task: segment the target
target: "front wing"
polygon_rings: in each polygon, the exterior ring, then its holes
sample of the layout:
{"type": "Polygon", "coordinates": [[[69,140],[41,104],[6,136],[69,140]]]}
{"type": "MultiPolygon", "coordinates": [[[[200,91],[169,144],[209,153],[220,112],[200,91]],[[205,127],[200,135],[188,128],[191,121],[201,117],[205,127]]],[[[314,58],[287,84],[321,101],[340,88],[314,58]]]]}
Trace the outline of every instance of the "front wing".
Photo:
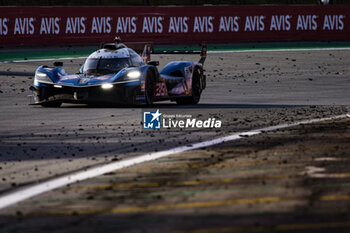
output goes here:
{"type": "Polygon", "coordinates": [[[108,89],[104,89],[100,86],[87,86],[81,87],[69,86],[65,86],[53,84],[40,84],[40,86],[36,86],[32,89],[34,92],[34,96],[35,104],[40,104],[50,102],[78,103],[102,103],[122,105],[129,104],[140,104],[144,103],[145,99],[144,93],[141,90],[139,82],[134,83],[130,83],[114,84],[112,88],[108,89]]]}

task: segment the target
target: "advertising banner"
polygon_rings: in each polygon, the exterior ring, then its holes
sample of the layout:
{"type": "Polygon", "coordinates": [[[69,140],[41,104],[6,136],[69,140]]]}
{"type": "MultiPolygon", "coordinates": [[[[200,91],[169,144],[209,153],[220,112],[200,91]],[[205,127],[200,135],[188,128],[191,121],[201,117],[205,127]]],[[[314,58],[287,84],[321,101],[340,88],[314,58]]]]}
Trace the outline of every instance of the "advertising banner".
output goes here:
{"type": "Polygon", "coordinates": [[[319,41],[338,40],[343,41],[350,40],[350,5],[334,6],[303,5],[291,6],[203,6],[181,7],[177,6],[157,7],[96,7],[92,6],[58,7],[0,7],[0,46],[37,45],[90,44],[113,41],[115,36],[121,37],[123,41],[136,42],[175,43],[226,42],[267,41],[319,41]]]}

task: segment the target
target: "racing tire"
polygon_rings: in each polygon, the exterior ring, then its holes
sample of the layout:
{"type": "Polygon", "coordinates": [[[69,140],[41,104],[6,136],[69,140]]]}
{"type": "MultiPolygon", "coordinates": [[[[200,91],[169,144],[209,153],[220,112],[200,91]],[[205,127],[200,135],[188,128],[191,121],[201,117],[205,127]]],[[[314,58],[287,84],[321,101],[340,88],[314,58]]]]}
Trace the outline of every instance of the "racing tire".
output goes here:
{"type": "Polygon", "coordinates": [[[193,71],[192,86],[192,96],[179,98],[180,99],[176,99],[176,103],[180,105],[189,105],[196,104],[199,102],[201,94],[202,89],[201,88],[200,77],[200,73],[198,68],[195,68],[194,73],[193,71]]]}
{"type": "Polygon", "coordinates": [[[41,106],[44,107],[58,108],[59,107],[62,105],[62,102],[49,102],[45,103],[42,103],[41,106]]]}
{"type": "Polygon", "coordinates": [[[152,71],[150,70],[148,70],[146,74],[145,90],[146,104],[148,105],[152,105],[153,103],[154,92],[155,84],[155,78],[152,71]]]}

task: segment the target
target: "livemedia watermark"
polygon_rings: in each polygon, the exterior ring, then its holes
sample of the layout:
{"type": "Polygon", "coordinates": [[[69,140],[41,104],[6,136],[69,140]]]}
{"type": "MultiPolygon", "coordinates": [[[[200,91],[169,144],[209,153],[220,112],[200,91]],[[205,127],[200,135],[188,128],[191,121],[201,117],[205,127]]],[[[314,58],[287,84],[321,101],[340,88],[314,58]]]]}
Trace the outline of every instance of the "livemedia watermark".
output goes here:
{"type": "Polygon", "coordinates": [[[222,121],[213,117],[202,118],[203,116],[200,118],[191,114],[169,113],[163,112],[158,109],[155,111],[143,111],[143,129],[196,129],[194,128],[200,129],[204,128],[205,129],[217,129],[222,127],[222,121]]]}

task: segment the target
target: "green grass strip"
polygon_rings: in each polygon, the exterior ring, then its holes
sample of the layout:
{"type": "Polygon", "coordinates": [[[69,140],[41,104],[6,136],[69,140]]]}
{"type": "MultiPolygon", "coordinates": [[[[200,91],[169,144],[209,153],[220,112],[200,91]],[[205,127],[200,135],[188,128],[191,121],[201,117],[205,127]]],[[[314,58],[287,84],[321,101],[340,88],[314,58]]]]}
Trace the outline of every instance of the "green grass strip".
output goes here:
{"type": "Polygon", "coordinates": [[[66,58],[86,57],[89,56],[89,55],[96,50],[92,49],[75,49],[71,50],[65,48],[61,50],[48,50],[42,49],[22,51],[8,51],[4,52],[0,51],[0,61],[14,61],[23,60],[44,59],[66,58]]]}
{"type": "MultiPolygon", "coordinates": [[[[0,62],[9,61],[18,61],[40,59],[50,59],[67,58],[86,57],[96,50],[97,48],[62,47],[61,49],[43,48],[22,48],[6,49],[0,50],[0,62]]],[[[224,44],[208,44],[208,51],[229,51],[264,50],[299,49],[333,49],[350,48],[350,42],[292,42],[289,43],[285,42],[280,42],[276,43],[246,43],[224,44]]],[[[189,50],[198,51],[201,49],[200,45],[159,45],[155,44],[155,52],[176,50],[181,51],[189,50]]]]}

